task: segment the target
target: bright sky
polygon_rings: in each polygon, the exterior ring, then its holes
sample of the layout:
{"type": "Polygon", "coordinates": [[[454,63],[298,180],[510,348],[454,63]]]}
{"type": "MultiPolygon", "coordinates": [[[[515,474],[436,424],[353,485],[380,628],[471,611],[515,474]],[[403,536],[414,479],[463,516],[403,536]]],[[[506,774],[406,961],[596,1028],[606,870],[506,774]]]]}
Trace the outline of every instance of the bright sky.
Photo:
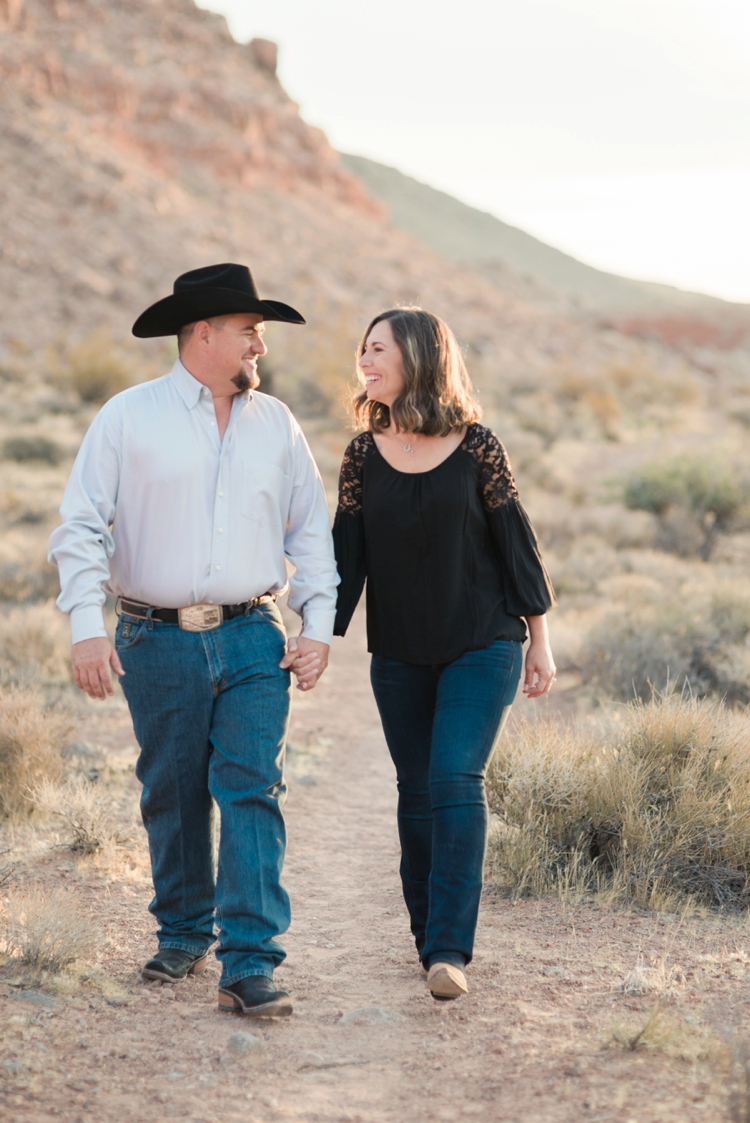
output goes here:
{"type": "Polygon", "coordinates": [[[348,0],[201,0],[201,5],[224,13],[236,38],[266,37],[280,44],[279,76],[307,121],[322,127],[335,147],[392,165],[530,232],[589,263],[616,272],[750,302],[750,3],[746,0],[394,0],[365,3],[348,0]]]}

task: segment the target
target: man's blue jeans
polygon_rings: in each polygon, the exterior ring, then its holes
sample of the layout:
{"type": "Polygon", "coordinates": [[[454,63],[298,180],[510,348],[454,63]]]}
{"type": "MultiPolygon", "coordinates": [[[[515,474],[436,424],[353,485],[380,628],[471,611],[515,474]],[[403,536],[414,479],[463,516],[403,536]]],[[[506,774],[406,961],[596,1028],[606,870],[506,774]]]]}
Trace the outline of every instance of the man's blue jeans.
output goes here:
{"type": "Polygon", "coordinates": [[[126,673],[122,681],[141,751],[135,772],[143,785],[141,810],[149,841],[155,896],[149,908],[159,922],[159,947],[202,953],[215,941],[214,924],[218,927],[218,957],[223,967],[220,986],[254,975],[270,976],[286,955],[276,938],[290,926],[289,898],[280,881],[286,842],[281,808],[286,795],[283,768],[290,699],[290,674],[278,667],[285,650],[285,632],[278,608],[269,602],[211,631],[196,633],[181,630],[178,625],[121,616],[114,641],[126,673]],[[213,796],[222,817],[217,870],[213,869],[213,796]]]}
{"type": "Polygon", "coordinates": [[[397,770],[399,835],[402,849],[401,872],[403,891],[419,956],[425,966],[444,957],[458,963],[471,961],[483,878],[488,816],[484,782],[486,769],[516,693],[522,667],[522,648],[518,642],[497,641],[485,649],[469,652],[448,664],[432,667],[405,663],[374,655],[371,666],[371,679],[388,747],[397,770]]]}

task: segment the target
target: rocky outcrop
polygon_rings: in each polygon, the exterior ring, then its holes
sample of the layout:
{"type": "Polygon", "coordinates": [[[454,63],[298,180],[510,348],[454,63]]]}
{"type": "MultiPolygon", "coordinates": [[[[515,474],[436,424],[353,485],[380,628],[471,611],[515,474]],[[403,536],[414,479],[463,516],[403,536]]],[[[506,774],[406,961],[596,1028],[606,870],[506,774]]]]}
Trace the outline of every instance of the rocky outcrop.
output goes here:
{"type": "Polygon", "coordinates": [[[41,113],[52,106],[85,121],[87,129],[106,139],[121,152],[139,156],[156,169],[180,179],[195,165],[231,184],[252,188],[268,181],[291,188],[303,181],[324,187],[334,197],[367,210],[377,210],[359,180],[344,170],[322,132],[305,124],[276,78],[276,45],[259,39],[243,47],[231,38],[223,18],[197,8],[190,0],[108,0],[107,5],[90,0],[6,0],[0,49],[0,76],[6,96],[19,96],[30,110],[41,113]]]}
{"type": "Polygon", "coordinates": [[[22,352],[40,356],[49,344],[105,327],[121,341],[142,308],[169,291],[176,274],[222,259],[249,263],[265,296],[286,300],[302,310],[310,327],[274,336],[275,375],[309,383],[311,395],[331,403],[347,380],[356,336],[373,314],[396,303],[418,302],[450,320],[487,383],[528,384],[561,356],[596,364],[639,344],[565,310],[543,311],[530,286],[508,272],[490,279],[445,258],[391,222],[387,209],[342,162],[321,131],[306,124],[276,77],[276,45],[258,38],[243,46],[232,39],[223,18],[198,8],[189,0],[0,0],[0,213],[0,367],[22,352]]]}

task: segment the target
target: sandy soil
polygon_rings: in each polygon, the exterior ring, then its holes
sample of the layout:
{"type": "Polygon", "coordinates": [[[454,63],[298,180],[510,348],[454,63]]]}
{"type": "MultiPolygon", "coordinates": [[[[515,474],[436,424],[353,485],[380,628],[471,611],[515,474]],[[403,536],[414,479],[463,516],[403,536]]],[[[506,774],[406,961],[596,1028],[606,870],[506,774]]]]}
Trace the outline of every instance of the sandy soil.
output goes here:
{"type": "MultiPolygon", "coordinates": [[[[57,1119],[79,1123],[183,1117],[198,1121],[387,1121],[485,1119],[523,1123],[601,1120],[629,1123],[728,1119],[722,1032],[746,1026],[750,999],[746,927],[738,922],[644,916],[551,900],[512,902],[488,892],[481,916],[468,997],[456,1003],[434,1003],[419,972],[399,889],[394,780],[369,687],[361,615],[350,637],[335,646],[333,666],[314,694],[295,697],[289,769],[287,880],[295,915],[286,943],[290,955],[276,977],[294,995],[295,1015],[286,1021],[252,1021],[216,1009],[217,965],[176,987],[141,984],[138,968],[154,949],[153,923],[146,910],[151,893],[141,829],[135,826],[131,848],[109,862],[74,862],[50,832],[16,830],[12,839],[24,866],[16,876],[68,887],[84,899],[105,930],[90,978],[40,981],[11,962],[0,969],[0,1116],[9,1123],[57,1119]],[[258,1060],[234,1055],[227,1043],[237,1029],[259,1036],[268,1054],[258,1060]],[[630,1051],[612,1039],[632,1037],[647,1021],[657,1002],[662,1010],[647,1047],[630,1051]],[[635,968],[644,994],[628,993],[624,985],[635,968]],[[342,1023],[341,1017],[370,1006],[373,1010],[342,1023]]],[[[135,816],[134,739],[122,698],[105,706],[85,706],[80,735],[107,759],[101,779],[117,796],[123,817],[135,816]]]]}

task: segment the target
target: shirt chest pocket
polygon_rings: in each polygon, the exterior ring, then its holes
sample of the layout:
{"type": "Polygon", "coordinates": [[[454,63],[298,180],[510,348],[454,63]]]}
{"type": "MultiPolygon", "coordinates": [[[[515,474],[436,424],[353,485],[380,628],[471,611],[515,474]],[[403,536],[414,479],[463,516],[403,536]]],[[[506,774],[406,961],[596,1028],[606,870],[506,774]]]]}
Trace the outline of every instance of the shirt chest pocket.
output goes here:
{"type": "Polygon", "coordinates": [[[272,525],[280,521],[285,523],[289,500],[290,480],[280,467],[271,463],[243,465],[241,512],[244,517],[261,525],[272,525]]]}

